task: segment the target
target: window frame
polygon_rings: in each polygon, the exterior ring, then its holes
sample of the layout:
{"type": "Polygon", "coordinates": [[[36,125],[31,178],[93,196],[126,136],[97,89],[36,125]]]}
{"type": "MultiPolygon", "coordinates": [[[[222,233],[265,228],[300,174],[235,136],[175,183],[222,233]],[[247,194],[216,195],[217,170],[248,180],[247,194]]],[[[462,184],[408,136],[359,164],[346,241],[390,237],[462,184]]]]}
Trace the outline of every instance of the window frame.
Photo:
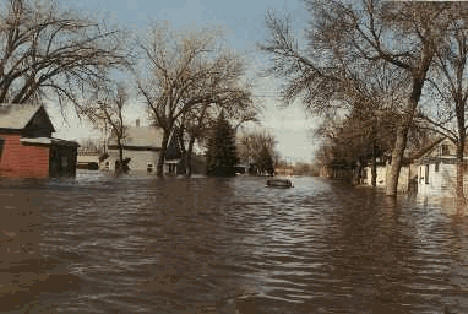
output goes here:
{"type": "Polygon", "coordinates": [[[152,173],[154,169],[154,163],[152,162],[147,162],[147,171],[148,173],[152,173]]]}
{"type": "Polygon", "coordinates": [[[447,144],[441,144],[441,156],[449,156],[450,154],[449,145],[447,144]]]}

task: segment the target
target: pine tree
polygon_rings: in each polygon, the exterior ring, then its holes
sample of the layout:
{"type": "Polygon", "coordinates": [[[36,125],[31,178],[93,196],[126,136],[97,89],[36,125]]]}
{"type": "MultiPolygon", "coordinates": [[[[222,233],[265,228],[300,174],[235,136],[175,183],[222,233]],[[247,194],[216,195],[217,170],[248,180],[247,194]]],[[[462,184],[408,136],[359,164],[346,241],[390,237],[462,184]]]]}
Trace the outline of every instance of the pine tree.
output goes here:
{"type": "Polygon", "coordinates": [[[261,174],[265,174],[265,172],[269,175],[273,174],[274,170],[273,163],[273,161],[270,153],[266,146],[263,146],[260,152],[259,153],[257,161],[256,161],[258,169],[259,169],[261,174]]]}
{"type": "Polygon", "coordinates": [[[212,134],[208,141],[207,164],[207,174],[213,176],[233,176],[235,173],[235,165],[237,162],[236,152],[234,140],[234,132],[229,123],[224,117],[222,113],[219,116],[212,134]]]}

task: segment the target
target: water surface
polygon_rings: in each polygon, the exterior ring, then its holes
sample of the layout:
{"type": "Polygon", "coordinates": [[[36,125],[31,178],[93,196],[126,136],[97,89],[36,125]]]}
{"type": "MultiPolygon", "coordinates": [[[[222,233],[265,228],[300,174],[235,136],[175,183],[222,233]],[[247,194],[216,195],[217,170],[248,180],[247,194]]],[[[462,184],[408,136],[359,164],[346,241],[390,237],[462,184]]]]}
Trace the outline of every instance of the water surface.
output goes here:
{"type": "Polygon", "coordinates": [[[264,188],[265,179],[247,177],[228,179],[124,178],[116,179],[82,174],[76,180],[50,181],[0,181],[0,312],[39,313],[449,313],[468,313],[468,219],[454,215],[450,205],[414,196],[401,196],[397,201],[369,188],[355,188],[335,182],[311,178],[294,178],[295,189],[281,190],[264,188]]]}

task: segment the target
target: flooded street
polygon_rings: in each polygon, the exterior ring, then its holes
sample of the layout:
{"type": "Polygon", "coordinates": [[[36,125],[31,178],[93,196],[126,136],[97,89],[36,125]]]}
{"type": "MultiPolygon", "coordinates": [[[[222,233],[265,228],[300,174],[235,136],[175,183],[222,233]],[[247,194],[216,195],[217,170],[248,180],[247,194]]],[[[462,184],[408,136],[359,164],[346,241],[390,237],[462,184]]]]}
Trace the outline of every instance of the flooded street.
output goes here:
{"type": "Polygon", "coordinates": [[[293,190],[266,189],[262,178],[198,179],[121,179],[81,177],[68,181],[0,181],[0,312],[56,313],[445,313],[468,313],[468,219],[454,216],[450,207],[412,196],[401,196],[397,202],[368,188],[355,188],[335,182],[312,178],[295,178],[293,190]]]}

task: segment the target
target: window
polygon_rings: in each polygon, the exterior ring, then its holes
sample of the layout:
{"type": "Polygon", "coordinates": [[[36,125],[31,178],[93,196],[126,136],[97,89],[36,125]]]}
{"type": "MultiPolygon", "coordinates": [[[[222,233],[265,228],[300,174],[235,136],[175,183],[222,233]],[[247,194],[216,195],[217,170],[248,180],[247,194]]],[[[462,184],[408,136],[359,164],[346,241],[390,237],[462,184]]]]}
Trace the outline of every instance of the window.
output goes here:
{"type": "Polygon", "coordinates": [[[449,155],[449,148],[447,144],[442,144],[441,147],[441,154],[442,156],[446,156],[449,155]]]}
{"type": "Polygon", "coordinates": [[[147,172],[150,173],[153,171],[153,163],[147,163],[147,172]]]}
{"type": "Polygon", "coordinates": [[[435,165],[435,171],[436,173],[439,172],[440,163],[437,162],[435,165]]]}
{"type": "Polygon", "coordinates": [[[109,161],[106,161],[104,167],[107,171],[109,168],[109,161]]]}

